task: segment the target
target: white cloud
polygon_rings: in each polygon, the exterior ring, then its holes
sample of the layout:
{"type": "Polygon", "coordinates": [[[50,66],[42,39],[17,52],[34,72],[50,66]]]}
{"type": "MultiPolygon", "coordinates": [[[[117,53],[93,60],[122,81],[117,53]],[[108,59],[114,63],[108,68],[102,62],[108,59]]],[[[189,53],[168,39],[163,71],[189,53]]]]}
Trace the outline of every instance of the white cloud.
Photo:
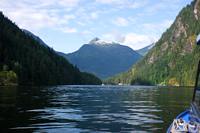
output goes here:
{"type": "Polygon", "coordinates": [[[77,24],[81,26],[85,26],[86,24],[84,22],[80,21],[76,21],[77,24]]]}
{"type": "Polygon", "coordinates": [[[74,15],[68,14],[70,15],[65,15],[61,17],[60,16],[60,21],[59,19],[57,23],[61,25],[66,25],[72,20],[76,18],[74,15]]]}
{"type": "Polygon", "coordinates": [[[75,18],[75,16],[70,14],[71,15],[64,15],[63,18],[65,20],[70,20],[75,18]]]}
{"type": "Polygon", "coordinates": [[[93,21],[95,19],[98,17],[98,13],[96,12],[90,12],[92,11],[89,12],[86,8],[82,7],[81,7],[77,9],[76,10],[74,13],[76,17],[76,23],[80,25],[81,26],[83,26],[90,25],[93,21]]]}
{"type": "Polygon", "coordinates": [[[77,29],[75,28],[67,27],[63,27],[59,29],[65,33],[76,33],[77,31],[77,29]]]}
{"type": "Polygon", "coordinates": [[[115,6],[121,8],[133,8],[133,9],[141,7],[145,5],[146,5],[147,1],[148,0],[142,0],[144,1],[138,0],[133,0],[135,1],[127,0],[96,0],[97,3],[110,5],[115,6]]]}
{"type": "Polygon", "coordinates": [[[22,28],[33,29],[37,29],[35,30],[45,27],[49,27],[53,26],[57,23],[58,19],[59,18],[49,16],[46,12],[38,11],[37,13],[35,10],[29,9],[21,9],[15,12],[14,11],[12,12],[5,12],[6,15],[12,20],[13,20],[22,28]]]}
{"type": "Polygon", "coordinates": [[[119,4],[124,2],[120,0],[119,0],[96,0],[96,2],[104,4],[119,4]]]}
{"type": "MultiPolygon", "coordinates": [[[[144,7],[144,11],[143,14],[148,15],[154,15],[159,13],[162,12],[166,14],[166,13],[170,13],[174,14],[174,12],[180,11],[183,7],[182,3],[181,5],[182,1],[180,0],[160,0],[160,1],[154,4],[150,5],[145,8],[144,7]]],[[[191,0],[186,0],[189,1],[193,1],[191,0]]]]}
{"type": "Polygon", "coordinates": [[[111,31],[113,32],[103,34],[101,37],[102,39],[108,41],[112,41],[120,43],[123,43],[124,41],[124,35],[117,31],[111,31]]]}
{"type": "Polygon", "coordinates": [[[76,18],[75,17],[75,16],[66,12],[65,11],[62,15],[60,12],[63,8],[65,9],[69,9],[77,6],[79,2],[79,0],[58,0],[60,1],[54,0],[36,0],[32,1],[26,0],[19,0],[16,2],[11,1],[13,0],[1,0],[0,8],[6,16],[7,16],[12,20],[21,28],[27,29],[28,30],[35,31],[39,30],[43,28],[47,28],[60,29],[59,27],[64,26],[68,28],[63,28],[66,30],[60,30],[67,33],[75,33],[76,29],[68,27],[68,22],[76,18]]]}
{"type": "Polygon", "coordinates": [[[69,33],[78,33],[74,35],[83,35],[80,37],[85,38],[99,35],[102,39],[112,41],[116,41],[132,47],[132,48],[137,49],[147,45],[157,40],[160,35],[172,24],[173,17],[170,17],[167,13],[171,12],[175,13],[175,9],[182,8],[181,0],[161,0],[157,2],[153,2],[148,0],[96,0],[92,1],[84,0],[85,1],[79,0],[18,0],[14,3],[13,0],[0,0],[0,10],[7,16],[16,23],[20,27],[34,32],[41,29],[45,28],[49,28],[54,30],[58,30],[62,32],[69,33]],[[112,30],[116,28],[113,24],[120,27],[121,31],[112,31],[112,30]],[[117,18],[116,14],[123,16],[117,18]],[[140,8],[138,14],[138,10],[135,11],[136,8],[140,8]],[[158,14],[160,17],[155,16],[158,14]],[[148,21],[151,20],[151,23],[148,21]],[[110,31],[112,32],[108,33],[110,31]]]}
{"type": "Polygon", "coordinates": [[[142,48],[156,41],[157,41],[158,38],[154,36],[148,35],[139,34],[133,33],[128,33],[125,37],[124,42],[123,44],[128,46],[134,49],[135,50],[142,48]]]}
{"type": "Polygon", "coordinates": [[[82,35],[89,35],[94,34],[92,32],[88,30],[85,30],[80,33],[82,35]]]}
{"type": "Polygon", "coordinates": [[[106,33],[102,35],[101,38],[106,41],[115,41],[115,39],[116,39],[114,34],[110,33],[106,33]]]}
{"type": "Polygon", "coordinates": [[[90,14],[92,19],[97,19],[98,17],[98,13],[97,12],[93,12],[90,14]]]}
{"type": "Polygon", "coordinates": [[[147,5],[148,1],[146,0],[141,0],[143,1],[139,0],[135,0],[134,2],[130,3],[129,4],[129,8],[134,8],[132,9],[141,8],[147,5]]]}
{"type": "Polygon", "coordinates": [[[112,21],[112,23],[118,26],[128,26],[129,23],[128,20],[122,17],[117,17],[116,19],[112,21]]]}
{"type": "Polygon", "coordinates": [[[59,1],[55,1],[58,2],[61,6],[68,7],[74,7],[78,5],[79,4],[79,0],[57,0],[59,1]]]}
{"type": "Polygon", "coordinates": [[[161,3],[158,3],[154,5],[147,8],[146,11],[148,14],[153,14],[158,12],[167,7],[167,5],[164,5],[166,4],[159,2],[161,3]]]}
{"type": "Polygon", "coordinates": [[[163,20],[162,22],[158,23],[145,23],[141,25],[142,29],[146,30],[145,31],[145,32],[150,33],[161,33],[165,31],[166,29],[170,27],[173,22],[173,20],[163,20]]]}
{"type": "Polygon", "coordinates": [[[133,33],[126,33],[128,34],[124,35],[124,39],[123,44],[128,46],[134,49],[135,50],[142,48],[150,44],[155,42],[159,39],[160,35],[160,33],[163,33],[166,29],[170,27],[170,26],[173,22],[173,20],[163,20],[162,22],[158,23],[147,23],[139,25],[140,31],[143,32],[139,34],[133,33]]]}
{"type": "Polygon", "coordinates": [[[155,36],[157,35],[153,35],[149,34],[151,35],[141,34],[131,33],[123,34],[117,31],[113,31],[113,32],[103,34],[101,37],[103,40],[107,41],[111,41],[111,42],[113,41],[121,44],[124,45],[128,46],[135,50],[142,48],[153,43],[157,41],[159,37],[155,36]]]}

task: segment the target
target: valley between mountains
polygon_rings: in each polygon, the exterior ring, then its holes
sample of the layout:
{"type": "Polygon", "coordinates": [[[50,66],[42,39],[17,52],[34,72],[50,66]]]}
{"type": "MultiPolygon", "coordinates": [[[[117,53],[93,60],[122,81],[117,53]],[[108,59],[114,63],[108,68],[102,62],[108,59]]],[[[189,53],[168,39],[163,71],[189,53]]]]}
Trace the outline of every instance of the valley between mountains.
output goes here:
{"type": "Polygon", "coordinates": [[[164,32],[158,41],[143,48],[138,50],[134,50],[127,46],[114,42],[110,42],[96,38],[87,43],[82,45],[78,50],[72,53],[64,53],[61,51],[56,51],[52,48],[36,35],[25,29],[21,29],[1,12],[0,17],[0,85],[46,85],[69,84],[102,84],[102,82],[106,84],[125,84],[132,85],[136,84],[143,85],[162,85],[185,86],[193,86],[195,81],[195,75],[197,67],[197,63],[200,56],[200,49],[195,44],[195,39],[200,32],[200,0],[194,0],[193,2],[182,9],[171,26],[164,32]]]}

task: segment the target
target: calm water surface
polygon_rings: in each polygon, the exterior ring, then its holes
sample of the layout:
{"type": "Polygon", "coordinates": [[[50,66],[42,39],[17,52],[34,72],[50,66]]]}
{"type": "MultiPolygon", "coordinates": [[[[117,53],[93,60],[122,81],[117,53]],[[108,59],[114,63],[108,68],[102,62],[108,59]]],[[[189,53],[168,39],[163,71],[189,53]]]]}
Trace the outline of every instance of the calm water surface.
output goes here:
{"type": "Polygon", "coordinates": [[[131,86],[124,87],[124,86],[57,86],[53,87],[0,87],[0,132],[62,132],[120,132],[134,132],[138,133],[142,132],[165,132],[169,125],[176,116],[178,114],[188,108],[191,100],[193,89],[181,87],[177,88],[172,87],[168,88],[149,87],[131,86]]]}

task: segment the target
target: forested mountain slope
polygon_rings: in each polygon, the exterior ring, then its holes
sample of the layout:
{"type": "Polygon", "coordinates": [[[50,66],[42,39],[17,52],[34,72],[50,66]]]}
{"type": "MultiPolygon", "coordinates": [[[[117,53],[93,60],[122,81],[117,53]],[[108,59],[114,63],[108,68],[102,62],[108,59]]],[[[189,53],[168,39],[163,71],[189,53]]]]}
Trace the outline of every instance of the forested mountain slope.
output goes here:
{"type": "Polygon", "coordinates": [[[79,50],[73,53],[67,54],[60,54],[63,56],[67,58],[71,63],[75,65],[82,71],[92,73],[103,79],[107,78],[116,74],[126,71],[131,68],[133,64],[137,62],[142,56],[129,47],[112,42],[106,42],[97,38],[95,38],[87,44],[83,45],[79,50]]]}
{"type": "Polygon", "coordinates": [[[67,60],[60,56],[52,49],[46,46],[42,45],[35,39],[20,29],[0,12],[0,85],[16,84],[25,85],[44,85],[67,84],[100,84],[101,82],[99,79],[92,75],[87,73],[80,73],[79,69],[70,64],[67,60]]]}
{"type": "Polygon", "coordinates": [[[182,9],[182,10],[176,18],[175,22],[171,26],[171,27],[164,32],[162,36],[155,45],[145,57],[135,65],[127,72],[116,76],[108,80],[108,82],[117,83],[121,82],[125,84],[150,84],[173,85],[178,85],[193,86],[195,81],[196,72],[198,61],[200,58],[200,48],[195,45],[195,41],[196,37],[200,32],[200,0],[195,0],[189,5],[182,9]]]}

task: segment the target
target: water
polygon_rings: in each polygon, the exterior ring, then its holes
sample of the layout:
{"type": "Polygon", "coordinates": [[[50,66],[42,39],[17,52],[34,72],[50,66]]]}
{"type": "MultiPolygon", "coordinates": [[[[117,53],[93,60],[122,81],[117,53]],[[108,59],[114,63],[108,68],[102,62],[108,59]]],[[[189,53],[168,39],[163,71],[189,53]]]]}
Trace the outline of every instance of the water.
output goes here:
{"type": "Polygon", "coordinates": [[[169,88],[148,87],[130,86],[125,87],[119,86],[109,86],[111,87],[103,86],[56,86],[54,87],[4,87],[0,88],[0,132],[36,132],[111,132],[138,132],[136,133],[145,132],[165,132],[167,128],[175,117],[181,112],[188,108],[190,104],[193,88],[186,88],[182,87],[178,88],[173,87],[169,88]]]}

